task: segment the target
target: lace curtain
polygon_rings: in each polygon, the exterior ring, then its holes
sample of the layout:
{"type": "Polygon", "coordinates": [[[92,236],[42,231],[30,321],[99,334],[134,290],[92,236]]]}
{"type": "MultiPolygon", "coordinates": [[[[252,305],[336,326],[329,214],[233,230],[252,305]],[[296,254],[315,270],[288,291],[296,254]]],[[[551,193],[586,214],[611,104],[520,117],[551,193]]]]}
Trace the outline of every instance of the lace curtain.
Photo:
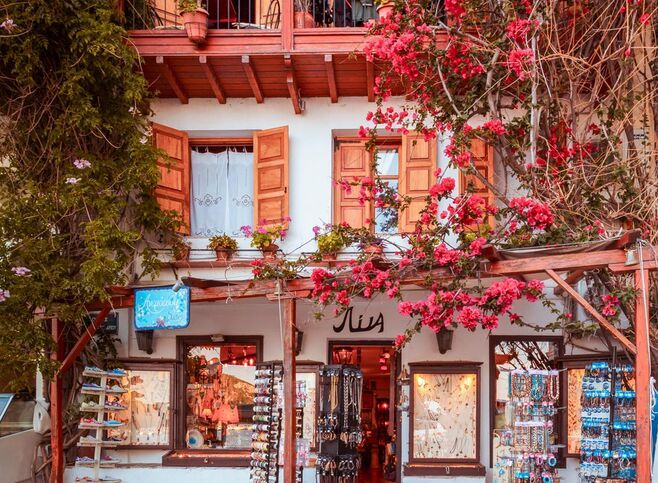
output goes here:
{"type": "Polygon", "coordinates": [[[241,236],[240,227],[253,224],[253,154],[245,148],[218,148],[194,147],[191,152],[191,231],[193,236],[206,237],[224,233],[234,236],[241,236]]]}

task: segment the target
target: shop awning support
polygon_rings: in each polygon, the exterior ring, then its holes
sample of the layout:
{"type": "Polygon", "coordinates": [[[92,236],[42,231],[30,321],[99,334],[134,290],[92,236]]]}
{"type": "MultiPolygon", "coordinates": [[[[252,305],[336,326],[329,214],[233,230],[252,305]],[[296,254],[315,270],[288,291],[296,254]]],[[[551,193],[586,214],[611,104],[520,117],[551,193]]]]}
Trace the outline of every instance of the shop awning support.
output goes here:
{"type": "Polygon", "coordinates": [[[636,292],[635,303],[635,343],[637,350],[635,357],[636,425],[637,482],[652,482],[651,473],[651,409],[650,404],[652,387],[649,348],[649,307],[648,303],[649,281],[649,272],[645,270],[635,270],[634,279],[636,292]]]}
{"type": "Polygon", "coordinates": [[[295,328],[296,324],[296,299],[291,295],[286,298],[280,298],[284,307],[283,334],[283,363],[284,371],[283,380],[284,402],[284,432],[283,451],[284,483],[294,483],[296,470],[296,358],[295,354],[296,338],[295,328]]]}
{"type": "MultiPolygon", "coordinates": [[[[64,470],[64,451],[63,428],[63,391],[62,376],[58,371],[53,377],[50,383],[50,404],[52,464],[50,478],[50,483],[62,483],[64,470]]],[[[63,322],[56,317],[51,318],[51,335],[55,344],[55,349],[51,355],[52,359],[59,362],[63,360],[65,350],[63,332],[63,322]]]]}

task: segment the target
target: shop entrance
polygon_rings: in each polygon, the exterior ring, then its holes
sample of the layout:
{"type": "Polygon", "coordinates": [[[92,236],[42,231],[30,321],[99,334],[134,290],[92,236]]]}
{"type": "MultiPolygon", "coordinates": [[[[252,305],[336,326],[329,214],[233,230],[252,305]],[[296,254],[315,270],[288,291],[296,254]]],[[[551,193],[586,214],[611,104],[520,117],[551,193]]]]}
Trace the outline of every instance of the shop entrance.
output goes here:
{"type": "Polygon", "coordinates": [[[359,367],[363,374],[363,389],[361,419],[364,438],[359,450],[362,466],[356,483],[384,483],[388,481],[397,481],[399,456],[399,445],[397,445],[398,419],[396,408],[397,380],[401,367],[399,355],[394,348],[393,341],[383,340],[337,340],[328,342],[328,364],[351,364],[359,367]]]}

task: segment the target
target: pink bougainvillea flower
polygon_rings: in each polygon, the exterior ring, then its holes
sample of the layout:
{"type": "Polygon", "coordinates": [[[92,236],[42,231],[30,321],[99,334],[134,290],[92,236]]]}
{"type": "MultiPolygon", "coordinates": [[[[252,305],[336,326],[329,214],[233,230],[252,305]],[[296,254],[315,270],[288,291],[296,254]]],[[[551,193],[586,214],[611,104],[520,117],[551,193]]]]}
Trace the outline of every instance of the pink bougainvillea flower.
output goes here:
{"type": "Polygon", "coordinates": [[[253,231],[251,226],[245,225],[241,227],[240,226],[240,230],[245,237],[250,237],[253,235],[253,231]]]}
{"type": "Polygon", "coordinates": [[[31,272],[31,270],[26,267],[20,266],[16,267],[12,267],[12,272],[16,275],[21,277],[28,276],[31,272]]]}
{"type": "Polygon", "coordinates": [[[15,26],[15,22],[14,24],[13,20],[8,18],[0,24],[0,29],[3,29],[7,31],[7,32],[11,32],[14,28],[15,26]]]}
{"type": "Polygon", "coordinates": [[[91,162],[87,160],[83,159],[76,159],[73,163],[76,168],[81,170],[83,169],[90,168],[91,166],[91,162]]]}
{"type": "Polygon", "coordinates": [[[645,14],[641,15],[639,20],[642,25],[646,25],[648,23],[651,16],[651,14],[647,13],[643,13],[645,14]]]}
{"type": "Polygon", "coordinates": [[[0,302],[4,302],[5,301],[10,297],[10,293],[8,290],[0,288],[0,302]]]}
{"type": "Polygon", "coordinates": [[[68,184],[76,184],[81,180],[80,178],[70,177],[65,180],[65,182],[68,184]]]}

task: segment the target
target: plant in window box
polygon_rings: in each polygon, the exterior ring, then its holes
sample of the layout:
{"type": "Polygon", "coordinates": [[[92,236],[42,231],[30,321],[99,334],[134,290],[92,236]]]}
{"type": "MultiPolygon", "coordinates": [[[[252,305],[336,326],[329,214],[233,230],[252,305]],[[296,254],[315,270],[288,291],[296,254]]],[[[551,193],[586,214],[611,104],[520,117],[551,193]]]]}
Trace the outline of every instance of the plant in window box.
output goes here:
{"type": "Polygon", "coordinates": [[[178,0],[178,7],[180,14],[183,19],[184,26],[189,40],[196,44],[203,44],[206,40],[208,24],[208,11],[201,7],[201,4],[199,0],[178,0]]]}
{"type": "Polygon", "coordinates": [[[225,234],[220,235],[215,235],[209,239],[208,248],[215,251],[217,260],[226,262],[232,258],[233,254],[237,249],[238,245],[236,240],[230,236],[225,234]]]}
{"type": "Polygon", "coordinates": [[[177,261],[183,261],[188,259],[191,249],[191,243],[187,242],[181,238],[177,238],[172,244],[171,249],[173,258],[177,261]]]}
{"type": "Polygon", "coordinates": [[[352,232],[354,241],[358,244],[359,250],[369,256],[380,256],[383,252],[384,241],[371,232],[369,228],[363,227],[352,232]]]}
{"type": "Polygon", "coordinates": [[[258,249],[262,252],[264,258],[269,259],[276,258],[276,254],[279,248],[275,241],[284,239],[287,232],[287,226],[280,224],[274,224],[276,225],[263,226],[259,226],[254,230],[248,226],[241,227],[242,233],[247,237],[252,237],[251,246],[258,249]]]}
{"type": "Polygon", "coordinates": [[[317,243],[318,251],[318,257],[325,261],[335,261],[337,253],[350,244],[349,227],[346,223],[337,225],[325,224],[323,228],[315,227],[313,229],[317,243]]]}
{"type": "Polygon", "coordinates": [[[311,0],[295,0],[295,11],[294,16],[295,28],[311,28],[315,27],[315,22],[312,14],[311,13],[311,0]]]}

